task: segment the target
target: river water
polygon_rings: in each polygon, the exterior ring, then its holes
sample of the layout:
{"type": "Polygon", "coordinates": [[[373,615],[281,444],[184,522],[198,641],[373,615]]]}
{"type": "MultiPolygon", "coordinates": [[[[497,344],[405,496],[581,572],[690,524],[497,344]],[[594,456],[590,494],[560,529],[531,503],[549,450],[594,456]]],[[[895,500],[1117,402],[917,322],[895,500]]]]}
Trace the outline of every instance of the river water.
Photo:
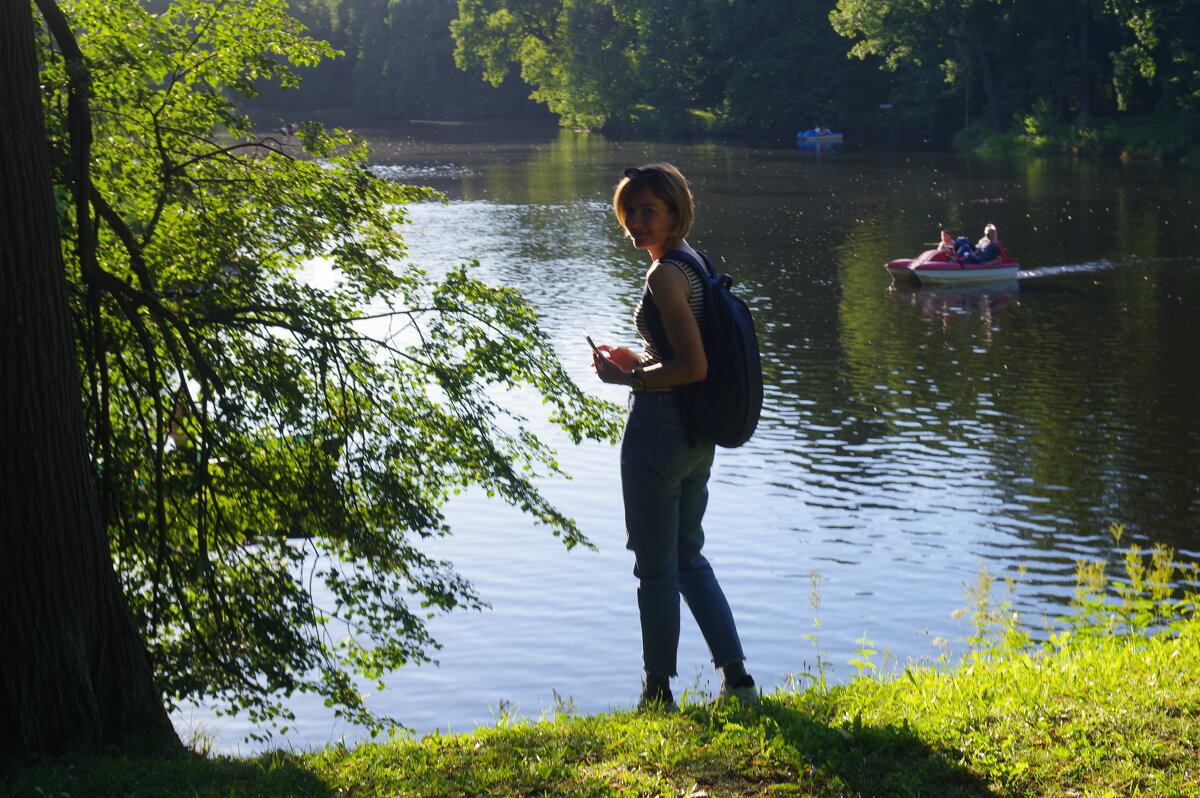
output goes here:
{"type": "MultiPolygon", "coordinates": [[[[756,313],[766,369],[766,403],[758,434],[740,450],[718,450],[706,523],[709,553],[739,622],[750,670],[763,687],[806,682],[824,659],[831,681],[852,675],[863,647],[880,668],[960,649],[971,629],[954,615],[981,569],[1004,579],[1025,571],[1015,602],[1033,625],[1064,612],[1078,559],[1120,559],[1109,525],[1126,524],[1124,544],[1166,542],[1185,560],[1200,559],[1200,315],[1200,171],[1175,166],[1057,159],[989,160],[928,151],[846,148],[815,153],[787,147],[621,142],[566,131],[432,124],[370,132],[380,173],[443,190],[450,203],[416,205],[406,236],[414,262],[434,271],[477,258],[485,280],[519,286],[542,312],[544,326],[573,377],[600,396],[624,402],[624,390],[595,381],[583,333],[608,344],[634,345],[631,314],[648,261],[622,239],[608,200],[623,168],[666,159],[682,168],[697,194],[697,221],[688,241],[716,256],[756,313]],[[918,253],[944,226],[975,239],[986,222],[996,223],[1010,255],[1023,264],[1019,281],[968,288],[895,290],[881,264],[918,253]]],[[[448,514],[457,534],[434,549],[474,583],[491,609],[434,619],[440,665],[404,668],[369,703],[421,734],[470,730],[507,712],[535,717],[558,706],[588,714],[631,705],[639,691],[640,651],[631,555],[625,550],[616,448],[603,443],[575,447],[544,425],[573,480],[547,483],[546,491],[601,549],[569,551],[519,513],[473,494],[455,501],[448,514]]],[[[297,700],[295,729],[274,742],[307,747],[364,734],[333,722],[319,703],[297,700]]],[[[678,688],[711,694],[718,686],[695,626],[685,621],[678,688]]],[[[198,712],[177,719],[214,736],[222,750],[254,750],[240,741],[248,725],[198,712]]]]}

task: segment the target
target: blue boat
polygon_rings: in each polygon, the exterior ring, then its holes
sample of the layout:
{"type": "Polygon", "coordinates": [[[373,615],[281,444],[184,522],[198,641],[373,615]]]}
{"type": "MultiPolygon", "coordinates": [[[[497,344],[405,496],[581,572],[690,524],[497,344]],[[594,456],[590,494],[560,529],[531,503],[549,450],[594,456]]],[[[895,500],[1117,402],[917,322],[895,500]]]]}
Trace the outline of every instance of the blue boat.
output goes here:
{"type": "Polygon", "coordinates": [[[835,132],[823,127],[817,127],[807,130],[801,131],[796,134],[797,141],[825,142],[841,142],[844,135],[840,132],[835,132]]]}

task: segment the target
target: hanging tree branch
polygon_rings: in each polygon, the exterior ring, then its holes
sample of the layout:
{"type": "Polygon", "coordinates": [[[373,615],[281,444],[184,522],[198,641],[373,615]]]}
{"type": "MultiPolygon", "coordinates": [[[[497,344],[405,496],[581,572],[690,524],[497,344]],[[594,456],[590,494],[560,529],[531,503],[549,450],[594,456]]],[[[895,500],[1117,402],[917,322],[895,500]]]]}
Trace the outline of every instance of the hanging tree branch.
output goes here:
{"type": "Polygon", "coordinates": [[[488,394],[491,384],[527,382],[558,406],[573,436],[608,434],[599,411],[558,368],[530,310],[510,296],[457,273],[438,279],[406,265],[399,206],[430,196],[425,190],[396,188],[368,174],[366,147],[349,136],[306,129],[303,155],[266,136],[252,142],[223,91],[287,72],[274,55],[301,65],[328,55],[330,47],[303,36],[278,4],[241,0],[176,4],[160,24],[145,17],[141,0],[36,0],[61,58],[50,59],[46,90],[60,130],[70,192],[67,211],[78,226],[72,298],[78,318],[93,320],[83,351],[94,373],[94,461],[113,492],[110,531],[131,603],[169,697],[218,697],[267,721],[286,713],[278,698],[298,689],[320,693],[349,716],[378,726],[346,675],[354,668],[387,669],[427,657],[426,613],[480,604],[469,584],[418,550],[415,538],[450,532],[441,508],[453,487],[478,482],[578,542],[580,531],[539,496],[526,468],[558,469],[553,456],[525,427],[525,419],[488,394]],[[304,265],[313,257],[326,258],[339,273],[335,287],[318,285],[304,265]],[[352,641],[333,641],[323,623],[334,615],[354,624],[352,641]],[[297,530],[310,536],[301,548],[287,534],[297,530]]]}

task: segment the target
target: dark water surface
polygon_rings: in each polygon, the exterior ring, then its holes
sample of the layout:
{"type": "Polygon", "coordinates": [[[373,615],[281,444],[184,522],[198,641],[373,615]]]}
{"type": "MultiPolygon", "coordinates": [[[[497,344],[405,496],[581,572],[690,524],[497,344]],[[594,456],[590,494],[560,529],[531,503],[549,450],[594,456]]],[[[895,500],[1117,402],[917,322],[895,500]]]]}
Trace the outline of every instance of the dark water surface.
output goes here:
{"type": "MultiPolygon", "coordinates": [[[[766,407],[758,434],[745,448],[718,452],[707,523],[709,552],[739,621],[751,671],[767,689],[815,669],[814,618],[835,679],[851,675],[859,638],[870,638],[876,661],[933,658],[971,632],[952,616],[981,568],[1005,578],[1028,566],[1016,603],[1034,624],[1061,613],[1073,587],[1076,559],[1118,559],[1109,524],[1127,524],[1126,543],[1165,542],[1187,559],[1200,558],[1200,319],[1200,171],[1156,164],[1053,160],[993,161],[940,153],[843,149],[832,153],[722,145],[631,143],[554,130],[516,133],[481,126],[417,125],[372,136],[381,173],[443,190],[451,203],[416,206],[408,236],[413,260],[433,271],[477,257],[487,280],[520,286],[536,304],[569,371],[597,394],[622,402],[624,390],[595,382],[583,333],[612,344],[633,344],[631,313],[648,260],[624,242],[608,202],[624,167],[668,159],[690,176],[697,196],[697,223],[689,239],[735,275],[759,322],[767,381],[766,407]],[[895,290],[881,264],[918,253],[945,226],[976,239],[986,221],[997,224],[1008,251],[1024,268],[1019,281],[968,288],[895,290]]],[[[437,549],[474,582],[493,609],[435,620],[441,666],[404,669],[370,702],[417,731],[466,731],[508,709],[534,717],[563,700],[588,713],[632,705],[639,689],[640,656],[631,555],[625,551],[616,448],[572,445],[562,440],[560,458],[575,478],[546,488],[602,550],[569,552],[518,513],[473,495],[455,503],[449,514],[458,534],[437,549]]],[[[322,708],[297,701],[298,725],[287,741],[305,746],[362,733],[331,722],[322,708]]],[[[685,623],[679,686],[712,693],[716,686],[699,633],[685,623]]],[[[246,727],[229,720],[180,719],[215,731],[223,748],[235,748],[246,727]]]]}

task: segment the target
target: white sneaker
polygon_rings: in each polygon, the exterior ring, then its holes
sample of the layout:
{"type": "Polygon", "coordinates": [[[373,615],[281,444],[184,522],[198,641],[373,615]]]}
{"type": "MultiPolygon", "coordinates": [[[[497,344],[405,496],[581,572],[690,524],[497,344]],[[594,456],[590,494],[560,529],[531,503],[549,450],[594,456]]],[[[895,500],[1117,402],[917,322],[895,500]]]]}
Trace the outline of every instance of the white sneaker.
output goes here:
{"type": "Polygon", "coordinates": [[[723,683],[715,701],[718,704],[726,703],[733,699],[736,699],[747,706],[756,705],[760,702],[760,698],[757,687],[754,684],[751,678],[749,684],[737,687],[732,687],[723,683]]]}

